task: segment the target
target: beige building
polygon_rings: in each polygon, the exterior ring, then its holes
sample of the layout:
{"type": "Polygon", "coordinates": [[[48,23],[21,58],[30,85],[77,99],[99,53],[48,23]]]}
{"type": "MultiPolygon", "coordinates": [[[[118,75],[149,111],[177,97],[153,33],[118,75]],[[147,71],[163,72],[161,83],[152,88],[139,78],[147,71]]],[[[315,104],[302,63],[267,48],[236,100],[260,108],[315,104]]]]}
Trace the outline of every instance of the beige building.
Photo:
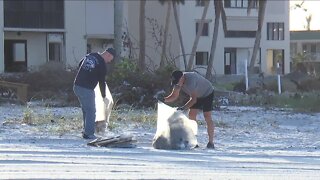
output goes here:
{"type": "Polygon", "coordinates": [[[292,58],[299,56],[304,59],[302,60],[309,61],[315,61],[320,62],[320,31],[292,31],[290,36],[291,40],[290,45],[291,48],[290,53],[292,58]]]}
{"type": "MultiPolygon", "coordinates": [[[[227,23],[228,31],[225,37],[224,36],[221,20],[219,29],[218,40],[214,60],[214,71],[217,74],[243,74],[245,71],[245,61],[250,61],[255,39],[255,33],[257,28],[258,14],[257,8],[254,8],[248,16],[247,13],[248,0],[224,0],[224,5],[227,18],[227,23]]],[[[290,45],[289,22],[289,1],[268,1],[267,4],[263,26],[260,46],[260,50],[257,55],[256,69],[267,74],[273,74],[275,65],[279,61],[282,65],[282,69],[284,73],[289,73],[290,55],[289,57],[290,45]]],[[[204,3],[200,0],[196,1],[186,1],[185,5],[181,7],[180,18],[183,31],[183,36],[185,40],[186,52],[190,54],[196,31],[196,27],[201,18],[204,3]]],[[[210,51],[213,31],[214,19],[214,5],[212,0],[207,14],[203,33],[200,39],[196,54],[195,67],[206,67],[210,51]]]]}
{"type": "MultiPolygon", "coordinates": [[[[248,0],[223,0],[226,12],[228,33],[224,36],[221,20],[219,29],[218,40],[214,60],[214,72],[217,74],[233,74],[240,75],[245,73],[245,61],[250,62],[254,44],[258,21],[258,14],[257,7],[253,8],[249,16],[247,13],[248,0]]],[[[289,1],[268,1],[265,14],[260,45],[255,66],[257,71],[267,74],[274,74],[276,65],[279,62],[281,66],[282,73],[290,73],[290,44],[289,21],[289,1]]],[[[178,11],[185,51],[188,61],[192,48],[195,39],[197,27],[200,21],[204,7],[204,0],[197,0],[195,1],[185,1],[185,5],[178,5],[178,11]]],[[[146,6],[146,12],[147,42],[146,49],[147,57],[152,57],[153,64],[159,65],[161,48],[154,45],[156,42],[152,34],[152,25],[149,20],[156,19],[159,26],[164,29],[167,12],[167,4],[162,5],[157,1],[147,1],[146,6]]],[[[206,71],[212,41],[214,20],[214,5],[212,0],[205,20],[204,28],[197,47],[194,63],[194,69],[202,73],[206,71]]],[[[169,30],[171,44],[167,45],[167,51],[168,59],[173,60],[177,64],[180,69],[184,69],[184,65],[177,32],[172,10],[171,11],[169,30]]],[[[129,33],[133,39],[139,40],[139,1],[127,1],[127,16],[124,17],[128,23],[129,33]]]]}
{"type": "Polygon", "coordinates": [[[90,51],[99,51],[113,44],[114,34],[113,23],[114,25],[114,6],[113,1],[74,0],[70,1],[50,0],[52,1],[18,1],[0,0],[0,25],[1,29],[0,42],[0,72],[18,72],[36,69],[47,62],[55,61],[63,63],[67,67],[75,67],[83,56],[90,51]]]}
{"type": "MultiPolygon", "coordinates": [[[[0,26],[2,30],[0,34],[0,72],[13,72],[33,69],[50,61],[58,61],[63,63],[68,67],[75,67],[80,59],[85,53],[93,51],[100,51],[114,44],[114,1],[88,0],[82,0],[62,1],[58,0],[29,2],[23,1],[0,0],[0,26]],[[41,15],[33,16],[34,11],[41,15]]],[[[245,70],[245,61],[250,59],[254,43],[258,17],[257,9],[253,9],[248,17],[247,12],[248,0],[223,0],[227,17],[228,32],[225,38],[220,21],[218,41],[214,59],[214,73],[219,74],[243,74],[245,70]]],[[[264,21],[260,46],[256,64],[257,70],[270,74],[274,73],[274,67],[277,62],[281,62],[283,73],[289,73],[290,55],[289,14],[289,1],[268,1],[264,21]]],[[[146,63],[150,69],[156,69],[159,65],[161,54],[161,44],[163,40],[163,32],[168,8],[167,4],[162,5],[157,1],[147,1],[146,6],[146,63]]],[[[122,1],[123,29],[123,42],[122,55],[137,59],[139,51],[139,23],[140,1],[128,1],[122,1]]],[[[188,60],[196,34],[196,30],[203,11],[203,0],[185,1],[184,5],[178,5],[178,12],[185,49],[188,60]]],[[[203,73],[206,69],[211,46],[214,18],[214,10],[213,1],[211,1],[204,28],[198,46],[193,67],[203,73]]],[[[166,61],[175,62],[182,70],[184,67],[177,31],[172,8],[171,9],[168,38],[166,50],[166,61]]]]}

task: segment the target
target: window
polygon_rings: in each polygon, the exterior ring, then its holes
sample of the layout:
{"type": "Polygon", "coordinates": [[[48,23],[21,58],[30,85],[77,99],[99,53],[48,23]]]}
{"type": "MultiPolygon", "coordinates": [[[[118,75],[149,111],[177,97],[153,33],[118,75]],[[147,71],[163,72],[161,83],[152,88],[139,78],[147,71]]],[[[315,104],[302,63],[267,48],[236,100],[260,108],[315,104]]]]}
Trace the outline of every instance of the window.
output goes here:
{"type": "Polygon", "coordinates": [[[26,61],[25,56],[25,44],[23,43],[14,43],[13,46],[13,61],[16,62],[24,62],[26,61]]]}
{"type": "Polygon", "coordinates": [[[3,0],[4,8],[4,27],[23,28],[42,28],[63,29],[64,27],[64,0],[30,0],[26,1],[20,0],[3,0]]]}
{"type": "Polygon", "coordinates": [[[205,3],[205,1],[207,0],[196,0],[196,6],[205,6],[206,1],[205,3]]]}
{"type": "Polygon", "coordinates": [[[267,40],[284,40],[284,23],[267,23],[267,40]]]}
{"type": "Polygon", "coordinates": [[[227,31],[226,35],[225,36],[225,37],[234,38],[239,38],[237,37],[242,38],[240,37],[249,38],[254,38],[256,35],[256,31],[227,31]]]}
{"type": "MultiPolygon", "coordinates": [[[[224,7],[229,8],[247,8],[249,5],[249,1],[247,0],[224,0],[224,7]]],[[[253,3],[253,8],[258,8],[258,1],[253,1],[254,5],[253,3]]]]}
{"type": "Polygon", "coordinates": [[[53,61],[60,62],[61,60],[61,43],[49,43],[49,61],[53,61]]]}
{"type": "MultiPolygon", "coordinates": [[[[208,22],[204,22],[203,26],[203,30],[202,31],[201,36],[208,36],[209,34],[209,23],[208,22]]],[[[200,21],[198,22],[196,22],[196,35],[198,32],[198,30],[200,26],[200,21]]]]}
{"type": "Polygon", "coordinates": [[[4,40],[4,58],[5,72],[22,72],[27,71],[27,41],[25,40],[4,40]]]}
{"type": "Polygon", "coordinates": [[[48,57],[48,61],[52,61],[61,62],[62,60],[62,53],[64,37],[63,34],[57,33],[48,33],[47,36],[47,43],[48,41],[47,47],[48,57]]]}
{"type": "Polygon", "coordinates": [[[236,64],[237,64],[236,59],[236,55],[237,57],[236,53],[237,49],[235,48],[225,48],[224,53],[224,73],[227,74],[235,74],[237,73],[237,69],[236,64]]]}
{"type": "Polygon", "coordinates": [[[208,52],[196,52],[196,65],[208,65],[208,52]]]}

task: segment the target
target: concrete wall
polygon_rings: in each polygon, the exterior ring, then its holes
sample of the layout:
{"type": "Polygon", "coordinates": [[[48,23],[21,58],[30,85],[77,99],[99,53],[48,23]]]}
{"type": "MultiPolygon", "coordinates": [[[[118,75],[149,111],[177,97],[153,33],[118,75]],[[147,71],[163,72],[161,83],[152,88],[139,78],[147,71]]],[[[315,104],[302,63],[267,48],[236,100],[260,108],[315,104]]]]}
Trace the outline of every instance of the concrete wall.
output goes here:
{"type": "Polygon", "coordinates": [[[85,14],[85,1],[79,0],[74,0],[70,1],[65,1],[65,37],[66,59],[66,63],[67,67],[69,66],[76,67],[78,63],[81,59],[86,53],[87,47],[86,37],[85,14]]]}
{"type": "MultiPolygon", "coordinates": [[[[156,40],[152,33],[154,32],[151,25],[150,21],[148,19],[155,19],[157,23],[156,24],[164,29],[165,25],[165,21],[167,10],[167,4],[162,5],[157,1],[147,1],[146,5],[146,62],[149,67],[153,69],[158,67],[160,62],[161,56],[161,46],[156,45],[156,40]]],[[[128,31],[134,44],[134,48],[137,48],[134,53],[135,53],[137,59],[139,55],[139,24],[140,2],[136,1],[126,0],[127,5],[125,6],[127,13],[124,13],[124,20],[128,22],[128,31]]],[[[172,59],[176,57],[180,54],[180,45],[177,32],[176,25],[174,19],[173,8],[171,8],[171,12],[169,28],[169,34],[167,42],[167,54],[169,59],[172,59]]],[[[156,32],[157,38],[159,38],[159,34],[160,33],[156,32]]],[[[178,63],[180,61],[175,61],[178,63]]]]}
{"type": "Polygon", "coordinates": [[[4,72],[4,30],[3,32],[4,23],[3,18],[4,20],[3,4],[3,1],[0,1],[0,73],[4,72]]]}
{"type": "Polygon", "coordinates": [[[85,11],[85,17],[86,31],[87,35],[91,35],[93,36],[95,35],[107,37],[107,36],[112,37],[113,37],[114,31],[114,2],[112,1],[91,0],[86,0],[88,1],[84,1],[86,7],[84,13],[85,11]]]}
{"type": "Polygon", "coordinates": [[[114,8],[113,1],[89,0],[84,1],[82,0],[75,0],[69,1],[65,0],[65,26],[66,34],[65,32],[66,55],[66,63],[67,67],[72,66],[72,67],[76,66],[81,59],[87,52],[87,43],[92,43],[92,52],[102,51],[108,46],[113,42],[109,42],[114,38],[114,8]]]}

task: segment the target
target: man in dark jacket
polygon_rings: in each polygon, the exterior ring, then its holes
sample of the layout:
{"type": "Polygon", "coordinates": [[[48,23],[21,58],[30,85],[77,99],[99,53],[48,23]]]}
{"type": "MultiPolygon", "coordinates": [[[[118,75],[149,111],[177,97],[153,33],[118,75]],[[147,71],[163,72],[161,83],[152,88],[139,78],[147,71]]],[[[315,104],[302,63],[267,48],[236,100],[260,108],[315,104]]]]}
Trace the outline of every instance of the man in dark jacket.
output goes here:
{"type": "Polygon", "coordinates": [[[82,137],[86,139],[94,139],[96,138],[94,134],[95,130],[95,116],[96,111],[95,102],[95,94],[94,89],[97,85],[99,83],[100,90],[102,98],[105,100],[106,95],[105,91],[106,87],[105,81],[106,71],[107,71],[106,64],[111,62],[115,55],[115,50],[112,48],[107,48],[104,52],[100,53],[91,53],[86,55],[81,61],[79,65],[79,69],[76,77],[74,83],[73,89],[75,94],[78,98],[81,105],[83,116],[83,128],[82,137]]]}

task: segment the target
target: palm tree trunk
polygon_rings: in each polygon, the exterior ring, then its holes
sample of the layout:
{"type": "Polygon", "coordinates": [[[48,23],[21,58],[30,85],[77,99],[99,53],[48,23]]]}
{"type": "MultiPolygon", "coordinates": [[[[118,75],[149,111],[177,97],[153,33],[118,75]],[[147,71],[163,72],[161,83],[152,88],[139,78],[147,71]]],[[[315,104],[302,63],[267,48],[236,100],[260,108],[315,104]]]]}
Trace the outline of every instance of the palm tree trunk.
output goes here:
{"type": "Polygon", "coordinates": [[[206,79],[211,80],[212,76],[212,73],[213,63],[216,47],[218,35],[219,25],[220,18],[221,16],[222,2],[220,1],[214,1],[215,9],[215,17],[214,28],[212,41],[210,53],[208,65],[206,73],[206,79]]]}
{"type": "Polygon", "coordinates": [[[171,1],[168,1],[168,5],[166,18],[165,27],[163,40],[162,47],[161,59],[160,64],[160,68],[163,68],[165,64],[166,51],[166,47],[168,35],[169,24],[170,20],[171,12],[171,1]]]}
{"type": "Polygon", "coordinates": [[[211,1],[204,1],[206,2],[203,13],[202,15],[200,24],[198,30],[194,43],[192,49],[190,57],[188,62],[187,71],[191,71],[191,70],[193,66],[193,59],[194,61],[195,54],[199,40],[202,33],[203,28],[204,20],[206,16],[210,2],[211,1]]]}
{"type": "Polygon", "coordinates": [[[260,46],[261,34],[261,32],[263,24],[265,12],[267,0],[259,0],[259,5],[258,22],[258,29],[257,29],[255,41],[252,55],[250,63],[249,71],[252,75],[254,72],[254,66],[257,54],[257,52],[260,46]]]}
{"type": "Polygon", "coordinates": [[[140,7],[139,24],[139,45],[140,43],[138,66],[139,70],[143,72],[145,71],[145,43],[146,39],[145,26],[145,10],[146,0],[141,0],[140,3],[140,7]]]}
{"type": "Polygon", "coordinates": [[[180,23],[178,16],[177,10],[176,3],[177,2],[173,1],[173,10],[176,24],[178,32],[180,43],[182,53],[184,64],[184,68],[187,69],[187,64],[185,51],[183,41],[181,30],[180,23]]]}

